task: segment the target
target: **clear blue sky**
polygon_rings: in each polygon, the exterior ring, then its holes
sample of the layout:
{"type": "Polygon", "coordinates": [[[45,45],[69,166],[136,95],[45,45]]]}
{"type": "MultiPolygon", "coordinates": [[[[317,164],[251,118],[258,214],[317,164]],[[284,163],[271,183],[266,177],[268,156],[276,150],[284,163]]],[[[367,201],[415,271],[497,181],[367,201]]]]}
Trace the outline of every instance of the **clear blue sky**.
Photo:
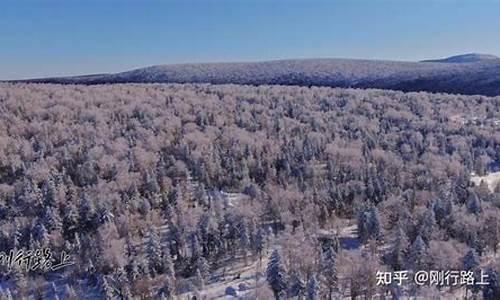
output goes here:
{"type": "Polygon", "coordinates": [[[323,57],[413,60],[442,57],[461,53],[476,52],[500,55],[500,0],[388,0],[300,1],[228,0],[208,1],[112,1],[54,0],[50,1],[0,0],[0,79],[9,79],[122,71],[147,65],[194,62],[248,61],[289,58],[323,57]]]}

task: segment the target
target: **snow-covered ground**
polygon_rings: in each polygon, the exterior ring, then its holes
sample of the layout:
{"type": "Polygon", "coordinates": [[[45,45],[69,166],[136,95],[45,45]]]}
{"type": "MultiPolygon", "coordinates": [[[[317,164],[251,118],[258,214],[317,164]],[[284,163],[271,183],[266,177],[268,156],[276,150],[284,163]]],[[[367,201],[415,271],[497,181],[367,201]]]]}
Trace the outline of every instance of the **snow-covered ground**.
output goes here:
{"type": "Polygon", "coordinates": [[[260,287],[266,286],[266,281],[265,272],[268,261],[268,255],[263,255],[262,260],[255,256],[248,255],[246,262],[242,257],[237,257],[235,261],[231,261],[215,270],[211,275],[203,290],[194,292],[190,292],[178,295],[178,299],[191,299],[192,296],[196,295],[201,299],[261,299],[257,296],[260,287]],[[226,289],[233,288],[236,292],[237,297],[226,295],[226,289]]]}
{"type": "Polygon", "coordinates": [[[471,176],[471,180],[474,184],[478,185],[483,181],[487,184],[490,190],[493,191],[500,182],[500,171],[498,172],[494,172],[484,176],[472,175],[471,176]]]}

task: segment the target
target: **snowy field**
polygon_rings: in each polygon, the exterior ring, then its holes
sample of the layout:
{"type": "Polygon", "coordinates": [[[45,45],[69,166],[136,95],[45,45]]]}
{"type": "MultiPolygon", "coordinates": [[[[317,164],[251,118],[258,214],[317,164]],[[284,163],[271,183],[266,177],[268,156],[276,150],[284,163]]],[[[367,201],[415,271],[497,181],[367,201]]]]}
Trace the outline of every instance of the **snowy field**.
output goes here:
{"type": "Polygon", "coordinates": [[[483,180],[488,186],[491,191],[495,191],[494,190],[499,183],[500,185],[500,171],[498,172],[494,172],[484,176],[480,176],[474,175],[471,176],[471,180],[474,184],[479,185],[480,185],[483,180]]]}

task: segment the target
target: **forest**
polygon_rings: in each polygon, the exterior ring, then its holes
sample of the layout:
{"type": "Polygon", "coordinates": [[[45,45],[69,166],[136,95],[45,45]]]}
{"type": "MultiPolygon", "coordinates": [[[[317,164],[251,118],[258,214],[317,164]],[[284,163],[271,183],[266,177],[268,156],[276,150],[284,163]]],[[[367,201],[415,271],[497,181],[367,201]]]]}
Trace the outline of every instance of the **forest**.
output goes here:
{"type": "Polygon", "coordinates": [[[212,299],[228,297],[244,299],[394,299],[416,296],[426,299],[462,297],[493,300],[500,299],[500,183],[481,179],[500,171],[500,97],[469,96],[381,90],[269,85],[147,84],[77,85],[0,83],[0,252],[47,249],[57,258],[67,252],[72,263],[59,269],[35,269],[10,268],[0,259],[0,299],[212,299]],[[377,284],[378,271],[461,270],[487,275],[488,284],[457,285],[377,284]]]}

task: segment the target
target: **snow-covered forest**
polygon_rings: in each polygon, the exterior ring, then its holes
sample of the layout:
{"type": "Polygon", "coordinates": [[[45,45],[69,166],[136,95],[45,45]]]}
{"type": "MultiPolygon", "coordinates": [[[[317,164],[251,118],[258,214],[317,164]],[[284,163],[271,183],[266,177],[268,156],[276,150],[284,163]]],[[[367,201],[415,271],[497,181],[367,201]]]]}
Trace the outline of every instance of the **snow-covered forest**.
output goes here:
{"type": "Polygon", "coordinates": [[[471,296],[486,299],[500,299],[500,184],[476,178],[496,178],[500,161],[500,97],[473,96],[311,87],[258,86],[194,84],[131,84],[99,85],[11,84],[0,84],[0,251],[48,248],[55,254],[67,252],[75,264],[53,271],[8,269],[0,264],[0,299],[191,299],[238,298],[249,299],[327,299],[419,296],[423,299],[471,296]],[[377,285],[377,271],[425,270],[480,270],[488,275],[489,285],[457,286],[377,285]]]}

